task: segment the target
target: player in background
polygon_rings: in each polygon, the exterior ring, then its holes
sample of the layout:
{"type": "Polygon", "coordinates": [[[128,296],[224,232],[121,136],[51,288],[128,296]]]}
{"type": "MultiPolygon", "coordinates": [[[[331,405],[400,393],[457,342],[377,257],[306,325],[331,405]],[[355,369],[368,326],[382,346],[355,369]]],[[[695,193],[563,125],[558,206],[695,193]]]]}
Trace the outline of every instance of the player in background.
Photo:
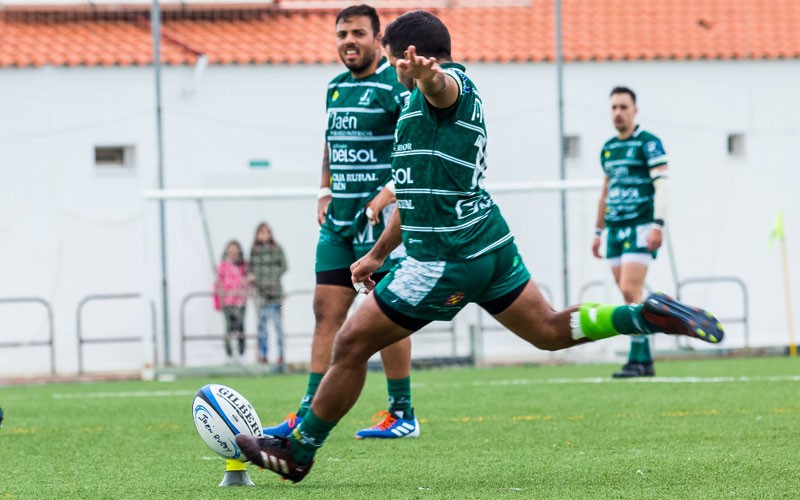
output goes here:
{"type": "MultiPolygon", "coordinates": [[[[617,86],[610,93],[612,122],[618,133],[603,145],[600,160],[605,176],[599,202],[592,252],[596,258],[602,258],[600,250],[602,233],[605,228],[607,241],[605,256],[611,267],[613,275],[626,303],[642,303],[645,280],[648,269],[662,243],[662,234],[668,203],[667,156],[660,139],[635,123],[637,110],[635,93],[630,88],[617,86]]],[[[629,361],[612,377],[624,378],[656,375],[647,335],[632,335],[630,339],[629,361]]]]}
{"type": "MultiPolygon", "coordinates": [[[[355,5],[342,10],[336,17],[336,45],[339,56],[348,70],[333,79],[328,85],[326,106],[328,117],[317,218],[321,227],[316,253],[316,282],[313,307],[316,322],[312,344],[310,372],[306,392],[298,409],[277,426],[263,429],[266,435],[286,436],[300,424],[308,411],[319,384],[331,361],[334,337],[344,321],[357,293],[351,280],[350,265],[369,251],[383,230],[394,205],[391,170],[391,153],[396,123],[409,91],[398,82],[396,71],[381,54],[380,23],[376,9],[366,5],[355,5]]],[[[411,342],[407,337],[382,349],[381,358],[387,378],[389,409],[376,415],[377,424],[356,433],[356,439],[419,437],[420,428],[412,407],[410,374],[411,342]]],[[[388,260],[375,274],[380,279],[391,267],[388,260]]]]}
{"type": "Polygon", "coordinates": [[[662,294],[652,294],[644,304],[612,305],[584,304],[555,312],[543,298],[520,257],[509,228],[483,184],[486,144],[483,104],[477,89],[461,65],[451,63],[449,31],[439,19],[423,10],[403,14],[386,27],[383,43],[401,81],[413,91],[398,121],[392,168],[396,174],[403,170],[407,183],[395,175],[397,206],[383,235],[371,250],[351,266],[353,283],[362,282],[374,290],[337,333],[332,365],[326,373],[306,418],[288,438],[237,436],[237,443],[250,461],[295,482],[303,480],[313,464],[314,456],[336,424],[356,402],[365,380],[368,358],[379,350],[412,334],[433,320],[449,320],[469,302],[477,302],[507,328],[540,349],[556,350],[621,334],[639,334],[660,331],[718,342],[724,336],[720,324],[707,312],[684,305],[662,294]],[[402,239],[409,255],[376,285],[371,277],[402,239]]]}

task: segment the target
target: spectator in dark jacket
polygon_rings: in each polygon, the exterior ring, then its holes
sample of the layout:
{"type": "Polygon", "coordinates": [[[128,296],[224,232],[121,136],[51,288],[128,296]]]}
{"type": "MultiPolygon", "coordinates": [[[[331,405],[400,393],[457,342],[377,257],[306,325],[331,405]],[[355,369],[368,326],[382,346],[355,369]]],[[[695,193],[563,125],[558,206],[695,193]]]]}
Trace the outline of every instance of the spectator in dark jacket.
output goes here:
{"type": "Polygon", "coordinates": [[[287,264],[283,249],[275,240],[272,232],[267,223],[262,222],[257,227],[250,255],[249,278],[255,291],[258,314],[258,331],[259,363],[268,364],[268,337],[267,326],[270,321],[275,331],[278,350],[277,365],[284,365],[284,358],[282,318],[281,312],[283,297],[281,278],[287,270],[287,264]]]}

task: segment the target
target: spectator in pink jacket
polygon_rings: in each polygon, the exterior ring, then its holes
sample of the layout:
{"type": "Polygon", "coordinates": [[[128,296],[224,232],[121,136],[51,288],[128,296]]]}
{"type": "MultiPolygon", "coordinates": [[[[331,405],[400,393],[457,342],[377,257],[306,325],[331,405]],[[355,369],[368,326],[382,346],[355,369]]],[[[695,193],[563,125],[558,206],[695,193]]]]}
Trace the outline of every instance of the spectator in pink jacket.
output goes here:
{"type": "Polygon", "coordinates": [[[238,354],[240,362],[244,355],[245,347],[244,322],[247,296],[247,268],[240,243],[232,239],[227,245],[221,261],[217,269],[217,278],[214,289],[214,303],[217,310],[221,309],[224,315],[226,324],[225,347],[229,362],[233,362],[233,339],[238,340],[238,354]]]}

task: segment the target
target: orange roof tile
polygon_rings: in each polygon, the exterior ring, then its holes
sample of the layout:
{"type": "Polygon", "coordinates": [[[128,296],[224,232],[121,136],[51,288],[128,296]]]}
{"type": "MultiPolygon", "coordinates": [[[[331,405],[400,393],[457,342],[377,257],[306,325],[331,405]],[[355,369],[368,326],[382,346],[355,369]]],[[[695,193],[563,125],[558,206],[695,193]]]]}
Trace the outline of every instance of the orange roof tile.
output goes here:
{"type": "MultiPolygon", "coordinates": [[[[751,0],[740,2],[725,0],[662,0],[658,2],[639,2],[633,9],[629,0],[574,0],[563,3],[563,54],[566,61],[640,60],[755,59],[800,58],[800,2],[793,0],[751,0]]],[[[205,54],[211,64],[306,64],[339,62],[333,44],[334,18],[339,7],[303,9],[282,7],[279,2],[271,5],[195,5],[165,6],[162,11],[163,23],[162,62],[169,65],[193,64],[198,54],[205,54]]],[[[146,65],[152,62],[152,42],[149,24],[149,6],[76,7],[46,7],[32,6],[0,7],[0,67],[146,65]]],[[[451,28],[455,60],[493,62],[525,62],[552,61],[555,57],[554,0],[536,0],[520,6],[494,7],[460,7],[432,9],[451,28]]],[[[385,23],[403,12],[394,8],[380,11],[385,23]]],[[[291,3],[296,7],[304,2],[297,0],[291,3]]]]}

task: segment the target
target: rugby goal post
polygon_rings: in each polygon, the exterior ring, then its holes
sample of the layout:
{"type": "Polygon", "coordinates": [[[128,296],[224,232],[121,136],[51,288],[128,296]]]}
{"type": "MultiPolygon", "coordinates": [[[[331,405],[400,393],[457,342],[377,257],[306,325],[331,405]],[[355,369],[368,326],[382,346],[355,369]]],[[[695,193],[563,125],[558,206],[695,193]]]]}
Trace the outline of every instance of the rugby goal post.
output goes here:
{"type": "MultiPolygon", "coordinates": [[[[277,187],[273,188],[186,188],[145,190],[142,194],[145,199],[173,205],[167,214],[167,251],[164,257],[170,303],[177,303],[187,294],[208,288],[226,241],[238,238],[247,253],[256,226],[262,219],[269,222],[288,256],[290,271],[283,285],[287,291],[313,289],[313,262],[318,228],[312,218],[316,205],[317,189],[313,187],[277,187]],[[193,260],[194,264],[187,268],[187,260],[193,260]]],[[[581,213],[574,224],[576,233],[591,235],[602,179],[591,179],[503,182],[487,182],[487,189],[498,203],[507,219],[519,219],[509,222],[522,249],[535,247],[547,253],[547,259],[534,258],[526,262],[536,278],[547,271],[550,276],[536,279],[547,289],[546,297],[561,306],[557,293],[567,289],[569,253],[566,242],[562,249],[560,231],[571,230],[561,227],[559,196],[564,192],[569,196],[568,212],[576,206],[581,213]],[[532,243],[519,241],[527,238],[529,231],[542,233],[532,243]],[[539,229],[541,219],[548,219],[547,227],[539,229]]],[[[451,325],[439,341],[446,352],[432,357],[445,359],[455,357],[480,358],[483,352],[482,328],[487,325],[478,313],[465,311],[460,314],[462,326],[451,325]]],[[[298,298],[288,307],[285,330],[310,332],[313,325],[310,297],[298,298]]],[[[212,349],[199,357],[213,364],[212,349]]],[[[164,343],[175,342],[166,331],[164,343]]],[[[584,247],[586,241],[575,242],[584,247]]]]}

